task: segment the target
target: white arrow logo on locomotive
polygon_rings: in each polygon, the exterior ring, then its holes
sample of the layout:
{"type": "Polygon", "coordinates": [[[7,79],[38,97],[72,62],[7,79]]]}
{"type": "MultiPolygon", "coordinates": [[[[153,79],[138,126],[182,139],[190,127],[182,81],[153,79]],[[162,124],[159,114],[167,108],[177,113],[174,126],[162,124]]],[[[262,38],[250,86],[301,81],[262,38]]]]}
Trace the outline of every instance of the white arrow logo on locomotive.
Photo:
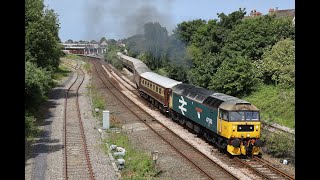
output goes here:
{"type": "Polygon", "coordinates": [[[178,106],[180,107],[178,107],[181,111],[184,116],[186,114],[183,112],[187,112],[187,109],[183,106],[187,105],[187,101],[186,103],[184,99],[181,95],[181,99],[179,99],[179,102],[182,104],[178,106]]]}

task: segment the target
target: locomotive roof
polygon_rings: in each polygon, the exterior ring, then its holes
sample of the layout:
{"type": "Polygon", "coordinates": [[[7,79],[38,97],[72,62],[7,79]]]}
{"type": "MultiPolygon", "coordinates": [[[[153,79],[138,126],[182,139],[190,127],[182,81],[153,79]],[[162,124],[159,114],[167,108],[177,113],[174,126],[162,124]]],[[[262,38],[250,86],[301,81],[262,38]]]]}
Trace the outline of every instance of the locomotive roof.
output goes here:
{"type": "Polygon", "coordinates": [[[152,72],[144,72],[146,73],[142,73],[141,76],[142,77],[155,83],[165,88],[170,88],[176,85],[181,83],[181,82],[174,80],[164,76],[162,76],[156,73],[152,72]]]}
{"type": "Polygon", "coordinates": [[[252,105],[248,102],[232,96],[221,93],[216,92],[212,90],[204,89],[206,88],[199,87],[192,85],[183,83],[181,84],[177,84],[176,86],[172,87],[173,92],[177,93],[177,94],[185,96],[191,99],[200,103],[206,104],[206,105],[214,107],[219,107],[228,110],[239,110],[240,105],[247,106],[245,107],[250,110],[249,106],[253,106],[251,109],[258,110],[255,106],[252,105]]]}

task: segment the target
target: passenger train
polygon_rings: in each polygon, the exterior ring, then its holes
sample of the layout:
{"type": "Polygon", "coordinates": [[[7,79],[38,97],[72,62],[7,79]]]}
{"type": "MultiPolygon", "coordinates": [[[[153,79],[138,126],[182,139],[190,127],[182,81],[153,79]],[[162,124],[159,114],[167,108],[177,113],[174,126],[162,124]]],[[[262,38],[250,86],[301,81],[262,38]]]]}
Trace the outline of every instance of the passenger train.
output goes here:
{"type": "Polygon", "coordinates": [[[134,74],[134,79],[141,96],[147,100],[162,112],[171,117],[171,119],[182,125],[187,127],[198,135],[203,137],[208,141],[217,145],[219,149],[226,151],[232,155],[254,155],[261,156],[261,147],[263,143],[260,139],[261,126],[259,109],[255,106],[248,102],[232,96],[184,83],[165,77],[153,72],[141,61],[118,52],[117,56],[124,66],[134,74]]]}

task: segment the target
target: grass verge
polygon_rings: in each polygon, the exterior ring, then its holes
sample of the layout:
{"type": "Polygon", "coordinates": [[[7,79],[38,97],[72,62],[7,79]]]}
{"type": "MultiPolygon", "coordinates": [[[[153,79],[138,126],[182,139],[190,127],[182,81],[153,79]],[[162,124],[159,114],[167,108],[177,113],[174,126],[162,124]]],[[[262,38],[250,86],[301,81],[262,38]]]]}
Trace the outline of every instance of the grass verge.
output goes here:
{"type": "Polygon", "coordinates": [[[90,96],[92,101],[93,111],[92,113],[95,118],[100,120],[102,124],[102,112],[105,108],[105,106],[104,97],[99,93],[97,87],[93,84],[89,84],[91,85],[87,85],[88,92],[90,96]],[[95,109],[99,109],[98,113],[97,111],[96,113],[95,109]]]}
{"type": "Polygon", "coordinates": [[[157,172],[155,169],[155,167],[150,155],[139,150],[135,149],[134,145],[129,141],[128,136],[125,132],[113,132],[109,131],[107,134],[108,138],[104,140],[104,149],[106,153],[110,151],[106,144],[107,142],[109,145],[114,144],[118,146],[119,147],[120,146],[126,149],[126,153],[124,158],[125,162],[125,167],[121,172],[122,179],[126,180],[127,179],[156,179],[157,172]]]}
{"type": "Polygon", "coordinates": [[[295,91],[292,89],[284,90],[274,86],[268,85],[264,85],[259,88],[256,92],[254,92],[249,96],[243,97],[243,99],[249,101],[260,109],[261,113],[261,120],[267,122],[272,122],[283,125],[290,128],[295,128],[295,99],[294,95],[295,91]]]}

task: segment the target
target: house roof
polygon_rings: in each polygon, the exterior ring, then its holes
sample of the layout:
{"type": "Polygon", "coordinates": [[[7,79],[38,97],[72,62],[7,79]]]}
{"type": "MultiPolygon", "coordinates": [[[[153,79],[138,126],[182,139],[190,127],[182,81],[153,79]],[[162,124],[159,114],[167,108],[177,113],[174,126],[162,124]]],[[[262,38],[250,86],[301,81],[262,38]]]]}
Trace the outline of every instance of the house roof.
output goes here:
{"type": "Polygon", "coordinates": [[[108,45],[106,41],[102,41],[100,44],[100,45],[105,46],[107,46],[108,45]]]}
{"type": "Polygon", "coordinates": [[[272,10],[274,11],[270,10],[272,11],[269,10],[269,14],[275,14],[277,18],[278,17],[285,17],[285,16],[294,18],[295,16],[295,9],[285,9],[283,10],[272,10]]]}

